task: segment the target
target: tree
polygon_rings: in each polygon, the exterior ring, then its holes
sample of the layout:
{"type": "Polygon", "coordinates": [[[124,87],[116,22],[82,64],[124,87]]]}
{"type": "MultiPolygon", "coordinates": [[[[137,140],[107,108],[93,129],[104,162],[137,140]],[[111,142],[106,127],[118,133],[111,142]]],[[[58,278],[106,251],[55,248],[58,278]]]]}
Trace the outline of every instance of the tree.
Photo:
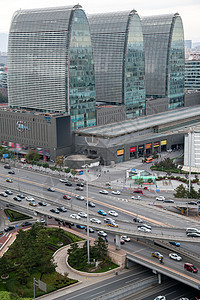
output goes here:
{"type": "Polygon", "coordinates": [[[35,161],[39,161],[40,157],[40,156],[37,152],[30,149],[26,155],[25,156],[25,157],[28,162],[35,161]]]}
{"type": "Polygon", "coordinates": [[[183,184],[179,185],[175,190],[175,192],[174,197],[179,198],[187,198],[188,193],[186,189],[183,185],[183,184]]]}
{"type": "Polygon", "coordinates": [[[64,156],[62,155],[63,156],[59,156],[56,158],[56,162],[55,162],[57,166],[58,164],[60,167],[61,168],[64,164],[64,156]]]}
{"type": "Polygon", "coordinates": [[[30,274],[24,265],[20,265],[20,267],[19,265],[15,273],[17,281],[19,281],[20,284],[26,284],[28,280],[28,279],[30,276],[30,274]]]}
{"type": "Polygon", "coordinates": [[[4,276],[8,275],[8,274],[10,267],[10,262],[8,258],[4,255],[0,258],[0,276],[4,275],[4,276]]]}
{"type": "Polygon", "coordinates": [[[143,178],[140,177],[140,178],[135,179],[135,182],[138,186],[143,184],[143,178]]]}
{"type": "Polygon", "coordinates": [[[199,198],[198,197],[198,192],[196,192],[193,186],[194,185],[191,185],[190,189],[190,193],[189,191],[189,187],[188,189],[187,193],[188,191],[188,198],[195,199],[199,198]]]}
{"type": "Polygon", "coordinates": [[[77,171],[73,169],[72,168],[71,173],[74,177],[77,173],[77,171]]]}
{"type": "Polygon", "coordinates": [[[99,258],[104,259],[107,257],[108,249],[108,247],[105,241],[106,240],[104,240],[100,237],[98,237],[98,240],[95,240],[93,249],[95,256],[99,258]]]}
{"type": "Polygon", "coordinates": [[[69,173],[70,172],[70,168],[68,167],[64,169],[65,173],[69,173]]]}

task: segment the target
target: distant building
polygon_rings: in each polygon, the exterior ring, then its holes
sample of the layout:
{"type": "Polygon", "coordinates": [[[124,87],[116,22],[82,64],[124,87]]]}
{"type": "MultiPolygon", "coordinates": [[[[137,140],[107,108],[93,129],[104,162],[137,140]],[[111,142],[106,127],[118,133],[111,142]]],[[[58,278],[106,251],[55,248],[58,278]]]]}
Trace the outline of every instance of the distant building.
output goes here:
{"type": "Polygon", "coordinates": [[[141,17],[144,37],[145,61],[145,70],[146,92],[147,98],[158,99],[163,100],[160,98],[168,98],[168,109],[173,109],[184,106],[184,65],[185,61],[184,46],[184,37],[182,21],[180,16],[177,14],[141,17]]]}
{"type": "Polygon", "coordinates": [[[184,41],[186,49],[192,49],[192,40],[186,40],[184,41]]]}
{"type": "Polygon", "coordinates": [[[96,101],[108,104],[117,105],[124,105],[126,109],[126,118],[131,118],[140,116],[145,114],[145,83],[144,78],[145,74],[143,38],[141,22],[136,10],[129,11],[109,13],[93,14],[88,16],[90,25],[94,59],[95,71],[96,101]]]}
{"type": "Polygon", "coordinates": [[[200,91],[200,54],[192,54],[194,55],[190,55],[189,59],[185,61],[185,89],[190,90],[196,90],[200,91]]]}
{"type": "Polygon", "coordinates": [[[95,93],[94,70],[90,33],[88,21],[85,13],[80,5],[73,6],[24,10],[20,10],[15,13],[12,19],[9,35],[8,50],[8,86],[9,104],[14,108],[22,108],[35,110],[45,112],[57,112],[66,113],[71,116],[72,129],[96,125],[95,105],[96,101],[95,93]]]}
{"type": "Polygon", "coordinates": [[[126,108],[124,105],[118,106],[120,105],[97,105],[96,112],[97,125],[104,125],[116,122],[118,122],[122,121],[126,119],[126,108]]]}

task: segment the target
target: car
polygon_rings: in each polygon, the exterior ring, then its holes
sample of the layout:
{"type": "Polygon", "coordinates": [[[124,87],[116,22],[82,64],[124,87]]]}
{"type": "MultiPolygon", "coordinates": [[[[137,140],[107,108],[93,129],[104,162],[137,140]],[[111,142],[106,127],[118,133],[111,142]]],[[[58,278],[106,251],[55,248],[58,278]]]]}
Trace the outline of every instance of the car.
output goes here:
{"type": "Polygon", "coordinates": [[[80,229],[85,229],[85,226],[77,224],[76,227],[80,229]]]}
{"type": "Polygon", "coordinates": [[[81,219],[81,217],[77,214],[71,214],[70,217],[74,219],[81,219]]]}
{"type": "Polygon", "coordinates": [[[24,199],[26,197],[22,194],[17,194],[17,198],[18,197],[22,199],[24,199]]]}
{"type": "Polygon", "coordinates": [[[0,232],[0,236],[4,234],[4,231],[2,229],[0,232]]]}
{"type": "Polygon", "coordinates": [[[71,197],[69,195],[65,194],[64,196],[63,194],[63,199],[70,200],[71,200],[71,197]]]}
{"type": "Polygon", "coordinates": [[[38,202],[38,205],[42,206],[46,206],[48,204],[46,203],[47,202],[42,201],[38,202]]]}
{"type": "Polygon", "coordinates": [[[146,227],[146,228],[151,230],[152,229],[150,225],[144,223],[140,225],[138,225],[138,229],[140,227],[146,227]]]}
{"type": "Polygon", "coordinates": [[[53,192],[55,192],[55,189],[52,187],[50,187],[46,190],[53,192]]]}
{"type": "Polygon", "coordinates": [[[120,238],[120,244],[125,244],[125,241],[124,240],[120,238]]]}
{"type": "Polygon", "coordinates": [[[190,232],[186,234],[188,235],[186,236],[191,237],[200,237],[200,233],[194,232],[190,232]]]}
{"type": "Polygon", "coordinates": [[[11,166],[7,164],[3,166],[5,167],[3,168],[7,169],[11,169],[11,166]]]}
{"type": "MultiPolygon", "coordinates": [[[[94,233],[96,231],[94,229],[89,227],[89,233],[94,233]]],[[[86,232],[87,231],[87,227],[85,227],[86,232]]]]}
{"type": "MultiPolygon", "coordinates": [[[[88,202],[88,206],[91,207],[95,207],[96,206],[93,202],[89,201],[88,202]]],[[[86,201],[86,205],[87,207],[87,203],[86,201]]]]}
{"type": "Polygon", "coordinates": [[[82,183],[77,183],[77,186],[82,187],[84,187],[84,184],[82,183]]]}
{"type": "Polygon", "coordinates": [[[25,199],[28,201],[34,201],[35,199],[31,196],[27,196],[25,199]]]}
{"type": "Polygon", "coordinates": [[[189,300],[189,298],[183,297],[180,298],[176,300],[189,300]]]}
{"type": "Polygon", "coordinates": [[[143,194],[143,191],[140,189],[136,189],[132,192],[134,193],[138,193],[143,194]]]}
{"type": "Polygon", "coordinates": [[[15,229],[15,226],[11,226],[11,225],[7,227],[3,230],[6,232],[8,232],[15,229]]]}
{"type": "Polygon", "coordinates": [[[68,181],[64,184],[67,186],[72,186],[72,183],[68,181]]]}
{"type": "Polygon", "coordinates": [[[114,222],[110,222],[105,224],[108,226],[117,228],[118,226],[119,225],[114,222]]]}
{"type": "Polygon", "coordinates": [[[118,191],[112,191],[112,194],[116,195],[120,195],[121,194],[120,191],[116,190],[118,191]]]}
{"type": "Polygon", "coordinates": [[[111,222],[115,222],[115,220],[111,219],[113,218],[108,217],[104,219],[104,222],[108,222],[106,223],[111,222]]]}
{"type": "Polygon", "coordinates": [[[6,182],[12,183],[14,181],[10,178],[8,178],[7,177],[6,182]]]}
{"type": "Polygon", "coordinates": [[[198,271],[198,270],[194,265],[189,263],[185,263],[184,265],[184,269],[185,269],[193,273],[197,273],[198,271]]]}
{"type": "Polygon", "coordinates": [[[8,197],[8,194],[4,192],[1,192],[0,195],[4,197],[8,197]]]}
{"type": "Polygon", "coordinates": [[[157,296],[157,297],[153,299],[155,300],[166,300],[166,297],[164,296],[157,296]]]}
{"type": "Polygon", "coordinates": [[[14,199],[13,200],[20,202],[22,201],[22,199],[16,196],[12,198],[14,199]]]}
{"type": "Polygon", "coordinates": [[[94,223],[101,224],[101,221],[99,219],[95,218],[91,218],[90,221],[90,222],[94,223]]]}
{"type": "Polygon", "coordinates": [[[79,195],[78,196],[77,194],[76,199],[79,200],[83,201],[84,199],[84,197],[79,195]]]}
{"type": "Polygon", "coordinates": [[[80,211],[82,212],[80,212],[77,214],[81,217],[87,218],[87,213],[80,211]]]}
{"type": "Polygon", "coordinates": [[[77,186],[75,190],[83,191],[84,190],[83,187],[79,186],[77,186]]]}
{"type": "Polygon", "coordinates": [[[141,198],[139,195],[137,196],[132,196],[131,199],[138,200],[142,199],[141,198]]]}
{"type": "Polygon", "coordinates": [[[6,190],[5,193],[9,195],[12,195],[14,193],[10,190],[6,190]]]}
{"type": "Polygon", "coordinates": [[[115,211],[109,211],[108,214],[113,216],[116,217],[118,216],[118,213],[115,211]]]}
{"type": "Polygon", "coordinates": [[[101,209],[102,210],[98,210],[98,214],[105,216],[107,215],[105,211],[101,209]]]}
{"type": "Polygon", "coordinates": [[[8,174],[10,174],[14,175],[15,173],[15,171],[13,170],[9,171],[8,170],[8,174]]]}
{"type": "Polygon", "coordinates": [[[195,201],[188,201],[190,202],[186,202],[186,204],[191,205],[197,205],[197,202],[195,201]]]}
{"type": "Polygon", "coordinates": [[[27,221],[24,222],[20,225],[23,227],[27,226],[31,226],[33,224],[31,222],[27,221]]]}
{"type": "Polygon", "coordinates": [[[62,207],[58,207],[57,210],[61,212],[67,212],[67,210],[63,205],[62,207]]]}
{"type": "Polygon", "coordinates": [[[133,218],[133,221],[139,223],[143,223],[143,220],[141,218],[137,217],[133,218]]]}
{"type": "Polygon", "coordinates": [[[144,190],[148,190],[148,187],[146,186],[145,185],[144,190]]]}
{"type": "Polygon", "coordinates": [[[162,201],[165,203],[174,203],[174,200],[170,199],[167,199],[162,201]]]}
{"type": "Polygon", "coordinates": [[[179,242],[175,242],[172,241],[168,242],[172,245],[177,246],[175,247],[180,247],[180,243],[179,242]]]}
{"type": "Polygon", "coordinates": [[[158,201],[164,201],[165,199],[165,197],[163,196],[157,196],[156,199],[158,201]]]}
{"type": "Polygon", "coordinates": [[[147,232],[151,232],[151,229],[149,229],[145,227],[141,227],[143,226],[139,227],[138,226],[138,231],[147,232]]]}
{"type": "Polygon", "coordinates": [[[182,259],[182,257],[175,253],[171,253],[170,252],[169,257],[174,260],[181,261],[182,259]]]}
{"type": "Polygon", "coordinates": [[[98,235],[100,236],[107,237],[107,233],[106,233],[103,231],[98,231],[98,235]]]}
{"type": "Polygon", "coordinates": [[[120,236],[122,237],[120,238],[126,242],[130,242],[132,240],[127,236],[120,236]]]}
{"type": "Polygon", "coordinates": [[[156,251],[154,252],[153,252],[150,254],[154,257],[159,258],[157,259],[163,258],[163,255],[156,251]]]}
{"type": "Polygon", "coordinates": [[[167,152],[170,153],[172,152],[172,149],[167,149],[167,152]]]}
{"type": "Polygon", "coordinates": [[[74,223],[66,221],[65,220],[64,225],[70,226],[69,227],[70,229],[73,225],[74,227],[74,223]]]}
{"type": "Polygon", "coordinates": [[[57,208],[53,208],[49,210],[53,213],[59,214],[60,213],[58,209],[57,208]]]}
{"type": "Polygon", "coordinates": [[[108,194],[108,191],[104,190],[100,190],[99,193],[102,194],[108,194]]]}
{"type": "Polygon", "coordinates": [[[66,183],[69,182],[65,179],[59,179],[59,181],[63,183],[66,183]]]}
{"type": "Polygon", "coordinates": [[[29,202],[29,205],[34,206],[34,207],[37,206],[36,202],[33,200],[29,202]]]}

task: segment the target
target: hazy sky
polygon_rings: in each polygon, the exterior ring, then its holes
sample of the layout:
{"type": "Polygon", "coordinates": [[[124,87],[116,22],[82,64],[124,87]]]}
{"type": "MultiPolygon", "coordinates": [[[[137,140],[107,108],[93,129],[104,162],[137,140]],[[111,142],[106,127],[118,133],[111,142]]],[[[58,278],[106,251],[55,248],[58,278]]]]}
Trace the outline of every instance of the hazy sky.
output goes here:
{"type": "Polygon", "coordinates": [[[185,39],[190,39],[194,42],[200,42],[200,0],[131,0],[78,0],[81,2],[69,0],[4,0],[0,0],[1,7],[0,10],[0,33],[8,33],[12,16],[15,11],[20,9],[49,7],[60,6],[74,5],[79,3],[82,6],[86,13],[101,12],[121,11],[126,10],[136,9],[140,16],[161,14],[176,13],[178,12],[182,18],[184,27],[185,39]]]}

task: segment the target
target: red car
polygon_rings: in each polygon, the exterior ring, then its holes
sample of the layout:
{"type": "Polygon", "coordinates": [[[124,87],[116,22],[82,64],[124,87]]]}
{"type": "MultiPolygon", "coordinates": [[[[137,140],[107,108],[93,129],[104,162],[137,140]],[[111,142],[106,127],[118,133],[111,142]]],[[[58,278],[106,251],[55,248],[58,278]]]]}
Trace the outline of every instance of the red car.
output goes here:
{"type": "Polygon", "coordinates": [[[193,273],[197,273],[198,271],[198,269],[193,265],[189,263],[185,263],[184,265],[184,269],[185,269],[193,273]]]}
{"type": "Polygon", "coordinates": [[[70,200],[72,198],[70,196],[66,195],[65,196],[64,194],[63,199],[70,200]]]}
{"type": "Polygon", "coordinates": [[[140,189],[136,189],[132,192],[136,193],[140,193],[143,194],[143,191],[140,189]]]}

